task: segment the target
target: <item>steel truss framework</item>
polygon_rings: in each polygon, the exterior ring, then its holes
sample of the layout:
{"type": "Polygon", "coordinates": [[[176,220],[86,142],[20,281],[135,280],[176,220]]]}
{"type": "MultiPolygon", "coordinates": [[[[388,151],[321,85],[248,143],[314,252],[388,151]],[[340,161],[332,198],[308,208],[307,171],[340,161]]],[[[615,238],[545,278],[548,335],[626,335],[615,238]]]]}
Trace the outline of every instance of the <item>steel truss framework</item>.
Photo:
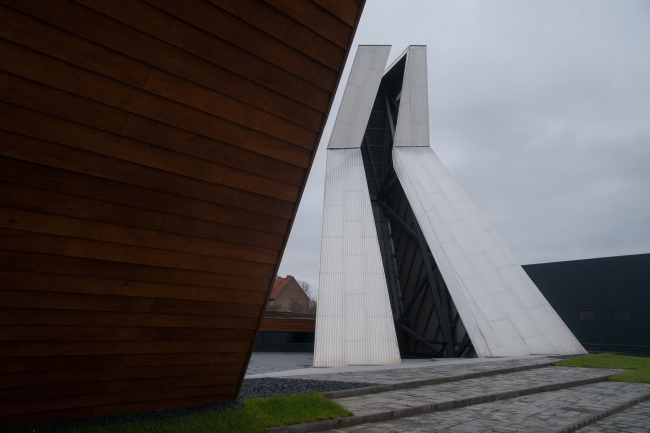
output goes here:
{"type": "Polygon", "coordinates": [[[361,148],[386,279],[392,311],[402,354],[411,353],[435,357],[456,357],[472,354],[471,342],[430,250],[423,235],[393,167],[392,153],[399,110],[398,100],[402,85],[406,59],[404,56],[383,78],[373,105],[361,148]]]}

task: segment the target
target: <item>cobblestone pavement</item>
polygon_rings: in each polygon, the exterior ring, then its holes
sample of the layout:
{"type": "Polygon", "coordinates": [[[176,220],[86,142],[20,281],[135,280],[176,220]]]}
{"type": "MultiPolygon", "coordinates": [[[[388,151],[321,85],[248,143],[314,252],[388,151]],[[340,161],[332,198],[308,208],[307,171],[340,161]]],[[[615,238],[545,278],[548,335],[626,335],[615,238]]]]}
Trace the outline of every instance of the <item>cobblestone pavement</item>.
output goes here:
{"type": "Polygon", "coordinates": [[[626,433],[646,433],[650,432],[650,400],[638,404],[628,409],[612,415],[578,430],[578,433],[613,433],[617,432],[626,433]]]}
{"type": "Polygon", "coordinates": [[[567,382],[577,380],[608,376],[621,370],[557,367],[546,367],[537,369],[487,377],[483,377],[422,387],[392,391],[366,395],[341,398],[336,401],[357,415],[364,415],[384,411],[473,397],[496,393],[567,382]]]}
{"type": "MultiPolygon", "coordinates": [[[[452,410],[345,428],[338,430],[328,430],[327,433],[342,432],[369,433],[417,433],[421,432],[436,433],[446,432],[450,433],[543,432],[550,432],[594,414],[650,392],[650,385],[646,384],[611,382],[607,381],[588,385],[509,399],[452,410]]],[[[579,433],[590,432],[650,432],[650,403],[646,402],[636,406],[593,425],[601,430],[589,430],[590,426],[580,429],[579,433]]]]}
{"type": "Polygon", "coordinates": [[[348,372],[310,375],[301,375],[300,379],[331,380],[349,382],[364,382],[380,384],[390,384],[416,380],[427,378],[446,377],[477,372],[486,372],[511,367],[530,365],[537,365],[547,363],[557,358],[545,357],[538,358],[514,359],[499,361],[471,362],[465,363],[436,365],[435,362],[430,366],[424,367],[369,371],[348,372]]]}

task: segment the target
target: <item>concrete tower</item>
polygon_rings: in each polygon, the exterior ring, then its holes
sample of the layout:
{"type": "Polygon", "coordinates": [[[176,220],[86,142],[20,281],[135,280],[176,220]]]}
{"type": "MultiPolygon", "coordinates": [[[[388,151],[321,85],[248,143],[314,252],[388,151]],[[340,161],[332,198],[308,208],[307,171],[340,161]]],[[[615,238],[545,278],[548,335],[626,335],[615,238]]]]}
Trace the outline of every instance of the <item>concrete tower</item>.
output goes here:
{"type": "Polygon", "coordinates": [[[375,365],[400,363],[400,351],[424,355],[452,357],[465,356],[493,357],[538,354],[577,354],[585,351],[429,146],[428,103],[426,47],[412,45],[384,71],[391,46],[359,46],[328,146],[314,366],[325,367],[358,364],[375,365]]]}

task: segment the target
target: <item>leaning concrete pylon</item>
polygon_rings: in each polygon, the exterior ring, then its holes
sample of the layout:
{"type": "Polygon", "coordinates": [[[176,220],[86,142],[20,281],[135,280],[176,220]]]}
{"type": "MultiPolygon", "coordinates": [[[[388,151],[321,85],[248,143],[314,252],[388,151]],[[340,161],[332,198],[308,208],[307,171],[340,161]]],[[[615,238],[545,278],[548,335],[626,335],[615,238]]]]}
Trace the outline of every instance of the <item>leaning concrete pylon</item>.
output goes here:
{"type": "Polygon", "coordinates": [[[391,46],[359,46],[328,146],[324,209],[314,363],[314,367],[328,367],[355,364],[382,365],[400,363],[400,358],[380,251],[360,147],[391,46]]]}
{"type": "Polygon", "coordinates": [[[383,363],[370,355],[385,352],[389,339],[367,339],[355,330],[378,326],[384,336],[387,319],[382,315],[381,327],[375,314],[370,321],[364,314],[365,305],[388,305],[402,351],[434,356],[515,356],[535,354],[577,354],[585,351],[466,195],[429,146],[427,73],[425,46],[411,46],[386,70],[378,83],[369,66],[355,76],[356,58],[348,87],[361,75],[370,76],[363,84],[365,93],[353,89],[354,101],[345,94],[329,147],[323,228],[323,238],[314,366],[383,363]],[[348,232],[334,227],[350,227],[353,219],[356,228],[348,232]],[[369,103],[367,95],[373,88],[375,97],[369,103]],[[353,361],[346,358],[348,352],[356,354],[353,361]],[[344,305],[337,311],[332,305],[344,305]]]}

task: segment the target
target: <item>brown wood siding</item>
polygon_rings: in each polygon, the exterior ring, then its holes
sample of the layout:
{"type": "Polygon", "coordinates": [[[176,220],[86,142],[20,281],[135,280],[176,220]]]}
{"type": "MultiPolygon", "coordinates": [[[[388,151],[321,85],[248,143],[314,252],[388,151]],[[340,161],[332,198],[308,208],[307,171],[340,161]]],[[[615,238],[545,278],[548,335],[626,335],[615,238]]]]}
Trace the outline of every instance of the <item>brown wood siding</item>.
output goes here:
{"type": "Polygon", "coordinates": [[[306,313],[282,311],[267,310],[264,315],[260,331],[283,332],[315,332],[316,315],[312,313],[306,313]]]}
{"type": "MultiPolygon", "coordinates": [[[[0,427],[71,418],[178,407],[237,398],[288,235],[363,6],[358,0],[287,1],[283,0],[123,0],[106,2],[102,0],[0,0],[0,427]]],[[[265,322],[265,327],[313,331],[313,320],[299,319],[286,323],[265,322]]]]}
{"type": "Polygon", "coordinates": [[[301,319],[269,318],[264,318],[262,324],[260,331],[290,332],[315,332],[315,319],[301,319]]]}

